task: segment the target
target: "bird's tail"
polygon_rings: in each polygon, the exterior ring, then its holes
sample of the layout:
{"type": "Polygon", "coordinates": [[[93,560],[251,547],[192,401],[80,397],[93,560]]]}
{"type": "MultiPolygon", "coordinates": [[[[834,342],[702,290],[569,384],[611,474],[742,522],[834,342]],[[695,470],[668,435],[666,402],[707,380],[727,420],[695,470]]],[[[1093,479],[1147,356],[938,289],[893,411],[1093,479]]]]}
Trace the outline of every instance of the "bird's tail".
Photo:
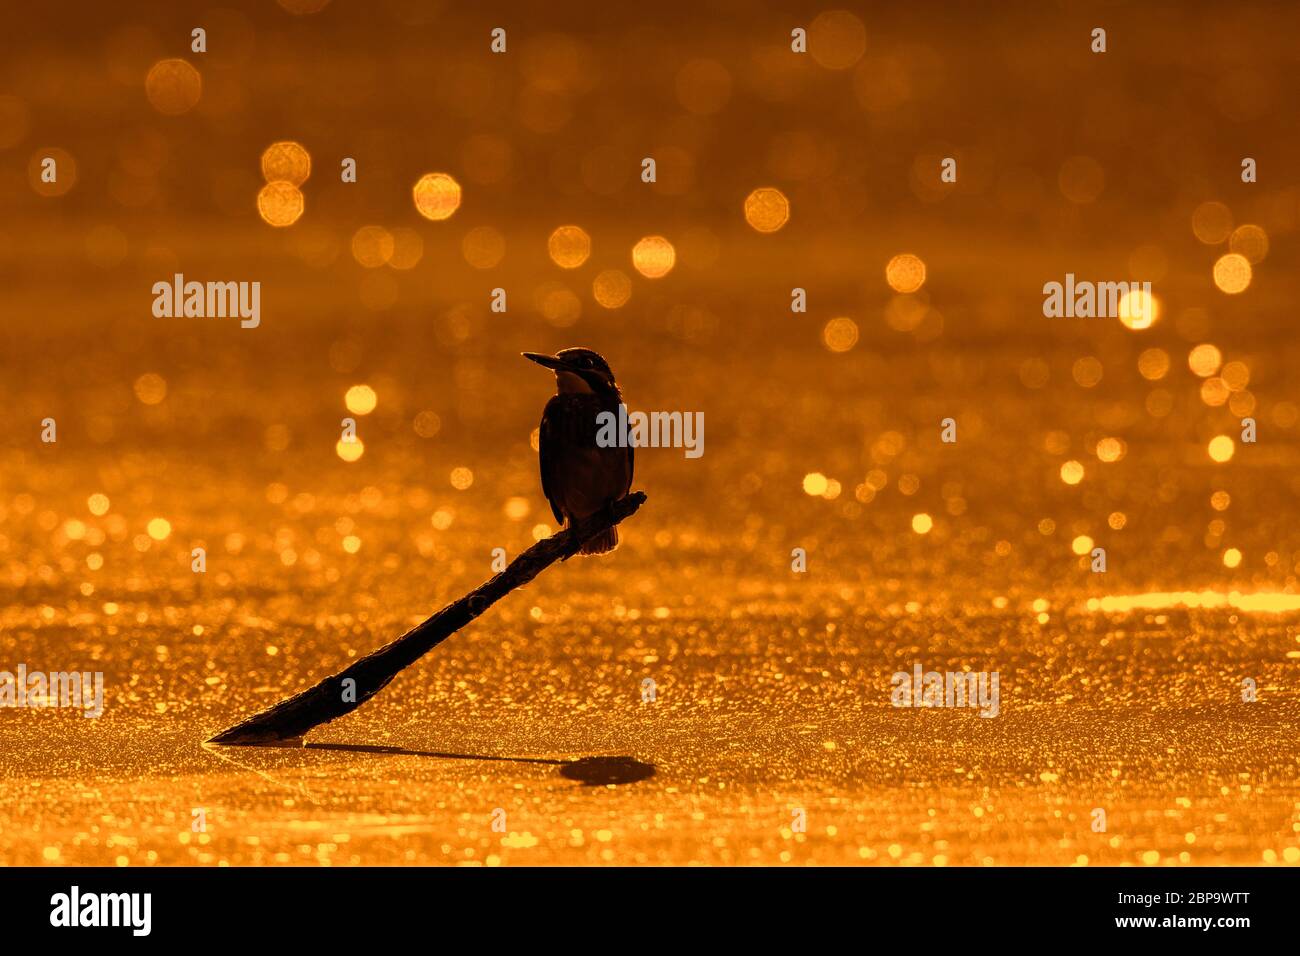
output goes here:
{"type": "Polygon", "coordinates": [[[615,550],[619,541],[617,527],[612,527],[585,542],[580,549],[578,553],[586,555],[607,553],[615,550]]]}

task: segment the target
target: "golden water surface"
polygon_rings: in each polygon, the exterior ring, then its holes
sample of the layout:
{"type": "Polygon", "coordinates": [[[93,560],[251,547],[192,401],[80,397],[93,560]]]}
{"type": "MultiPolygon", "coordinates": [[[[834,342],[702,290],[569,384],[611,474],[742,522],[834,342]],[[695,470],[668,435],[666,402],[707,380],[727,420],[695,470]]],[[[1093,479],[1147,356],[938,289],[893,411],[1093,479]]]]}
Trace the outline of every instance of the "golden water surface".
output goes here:
{"type": "Polygon", "coordinates": [[[499,9],[413,0],[226,2],[198,13],[159,4],[8,5],[0,82],[0,670],[102,671],[104,716],[57,708],[0,710],[0,864],[422,864],[1292,864],[1300,862],[1297,668],[1300,664],[1300,395],[1297,391],[1296,7],[1255,4],[874,5],[850,11],[778,4],[520,4],[499,9]],[[539,488],[535,430],[553,378],[517,354],[579,345],[606,356],[632,409],[705,413],[705,454],[641,448],[634,486],[649,495],[612,555],[557,564],[403,673],[373,701],[290,749],[203,747],[209,736],[378,647],[493,574],[494,548],[511,557],[557,528],[539,488]],[[922,669],[998,672],[1000,711],[891,707],[891,675],[922,669]],[[260,318],[155,316],[152,288],[183,281],[260,283],[260,318]],[[1044,283],[1145,281],[1114,318],[1044,318],[1044,283]]]}

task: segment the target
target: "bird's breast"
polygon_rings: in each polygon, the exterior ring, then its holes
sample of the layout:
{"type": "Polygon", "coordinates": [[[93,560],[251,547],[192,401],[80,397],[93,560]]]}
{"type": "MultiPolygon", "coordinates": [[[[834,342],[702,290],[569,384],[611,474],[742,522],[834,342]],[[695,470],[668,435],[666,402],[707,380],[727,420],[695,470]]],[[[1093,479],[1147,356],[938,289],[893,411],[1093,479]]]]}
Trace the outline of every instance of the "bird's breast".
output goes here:
{"type": "Polygon", "coordinates": [[[610,404],[593,393],[561,393],[552,398],[547,406],[544,417],[554,440],[564,446],[575,450],[585,448],[600,450],[596,440],[599,427],[597,419],[602,412],[609,412],[617,415],[617,404],[610,404]]]}
{"type": "Polygon", "coordinates": [[[597,417],[602,411],[617,414],[617,402],[612,403],[594,394],[559,394],[550,400],[544,415],[543,441],[547,442],[547,455],[553,462],[556,496],[563,511],[572,517],[583,517],[600,509],[608,500],[615,500],[625,495],[631,483],[631,465],[629,449],[620,447],[601,447],[597,442],[598,425],[597,417]]]}

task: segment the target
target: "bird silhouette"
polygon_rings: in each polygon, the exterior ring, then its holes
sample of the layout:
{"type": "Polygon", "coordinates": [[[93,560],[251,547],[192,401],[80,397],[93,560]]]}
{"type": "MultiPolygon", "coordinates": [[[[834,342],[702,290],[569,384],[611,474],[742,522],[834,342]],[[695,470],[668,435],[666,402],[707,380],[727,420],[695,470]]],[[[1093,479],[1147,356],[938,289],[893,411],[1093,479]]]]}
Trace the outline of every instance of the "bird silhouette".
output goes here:
{"type": "MultiPolygon", "coordinates": [[[[525,352],[523,356],[555,372],[557,393],[545,405],[539,432],[539,451],[542,488],[556,520],[567,526],[608,506],[628,494],[633,477],[634,451],[629,442],[625,447],[600,447],[596,440],[598,429],[597,416],[604,411],[616,415],[623,399],[607,360],[591,349],[569,347],[553,355],[525,352]]],[[[602,554],[616,549],[619,540],[616,526],[586,541],[579,554],[602,554]]]]}

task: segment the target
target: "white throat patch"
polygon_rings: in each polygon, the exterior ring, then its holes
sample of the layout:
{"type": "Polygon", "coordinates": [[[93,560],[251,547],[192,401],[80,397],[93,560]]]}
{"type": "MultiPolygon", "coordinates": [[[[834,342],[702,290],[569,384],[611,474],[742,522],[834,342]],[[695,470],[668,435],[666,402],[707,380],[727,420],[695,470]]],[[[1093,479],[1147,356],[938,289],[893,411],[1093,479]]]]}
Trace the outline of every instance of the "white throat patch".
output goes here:
{"type": "Polygon", "coordinates": [[[560,393],[579,393],[594,394],[593,390],[581,376],[571,372],[562,370],[556,372],[557,388],[560,393]]]}

